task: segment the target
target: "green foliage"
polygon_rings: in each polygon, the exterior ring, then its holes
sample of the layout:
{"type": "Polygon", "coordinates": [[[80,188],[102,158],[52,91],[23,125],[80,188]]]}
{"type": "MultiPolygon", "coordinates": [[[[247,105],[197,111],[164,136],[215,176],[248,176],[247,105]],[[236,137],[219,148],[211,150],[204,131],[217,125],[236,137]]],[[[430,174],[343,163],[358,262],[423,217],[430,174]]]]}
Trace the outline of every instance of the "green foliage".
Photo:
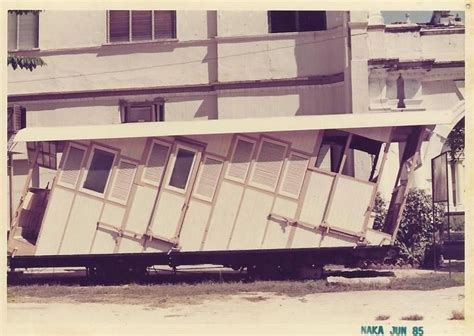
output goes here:
{"type": "Polygon", "coordinates": [[[14,71],[18,68],[23,69],[27,69],[31,71],[32,71],[38,66],[43,66],[47,64],[40,58],[38,57],[31,57],[21,56],[10,54],[9,54],[7,58],[7,65],[12,67],[14,71]]]}
{"type": "Polygon", "coordinates": [[[443,224],[444,214],[443,206],[435,204],[434,217],[433,219],[432,197],[423,190],[415,189],[411,189],[408,194],[399,229],[396,239],[395,244],[399,249],[399,263],[409,263],[415,266],[419,266],[424,259],[428,247],[432,244],[434,232],[443,224]]]}
{"type": "Polygon", "coordinates": [[[451,160],[456,161],[463,158],[464,154],[465,140],[465,118],[462,118],[456,125],[453,129],[448,136],[447,141],[448,146],[449,144],[451,160]]]}
{"type": "Polygon", "coordinates": [[[374,214],[375,212],[375,217],[373,225],[373,229],[376,230],[382,230],[387,212],[387,204],[379,192],[377,192],[373,209],[374,214]]]}

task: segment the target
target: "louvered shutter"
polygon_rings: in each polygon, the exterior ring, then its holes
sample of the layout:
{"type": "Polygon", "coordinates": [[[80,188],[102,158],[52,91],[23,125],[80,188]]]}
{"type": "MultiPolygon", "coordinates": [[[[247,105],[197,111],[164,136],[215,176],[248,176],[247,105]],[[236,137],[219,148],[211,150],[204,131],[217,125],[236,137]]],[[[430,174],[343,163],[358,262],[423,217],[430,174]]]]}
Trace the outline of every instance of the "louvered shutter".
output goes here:
{"type": "Polygon", "coordinates": [[[19,15],[18,28],[18,49],[27,49],[38,48],[38,14],[32,13],[26,13],[28,14],[19,15]]]}
{"type": "Polygon", "coordinates": [[[157,186],[160,184],[165,168],[166,161],[168,157],[169,151],[169,146],[164,145],[159,143],[154,143],[151,150],[144,172],[143,179],[144,181],[157,186]]]}
{"type": "Polygon", "coordinates": [[[152,11],[132,11],[132,41],[136,41],[151,40],[152,38],[152,11]]]}
{"type": "Polygon", "coordinates": [[[284,195],[295,197],[299,197],[299,195],[308,163],[308,158],[292,153],[287,161],[285,171],[284,178],[281,185],[280,192],[284,195]]]}
{"type": "Polygon", "coordinates": [[[160,39],[175,38],[175,11],[154,11],[154,39],[160,39]]]}
{"type": "Polygon", "coordinates": [[[236,143],[233,155],[228,166],[227,173],[226,177],[235,181],[244,182],[248,171],[253,152],[254,146],[254,142],[249,141],[241,139],[238,139],[236,143]]]}
{"type": "Polygon", "coordinates": [[[62,169],[60,180],[61,184],[74,188],[77,183],[82,163],[85,153],[85,149],[70,146],[67,157],[62,169]]]}
{"type": "Polygon", "coordinates": [[[14,13],[8,13],[8,50],[16,50],[17,48],[17,15],[14,13]]]}
{"type": "Polygon", "coordinates": [[[203,165],[201,166],[201,170],[195,193],[196,198],[197,197],[208,201],[212,201],[219,179],[223,164],[222,161],[207,157],[204,161],[203,165]]]}
{"type": "Polygon", "coordinates": [[[127,202],[129,195],[137,169],[137,165],[133,163],[121,160],[118,165],[115,178],[112,187],[110,198],[124,204],[127,202]]]}
{"type": "Polygon", "coordinates": [[[109,13],[109,42],[125,42],[129,41],[130,24],[129,19],[130,11],[122,10],[110,10],[109,13]]]}
{"type": "Polygon", "coordinates": [[[278,180],[286,150],[286,146],[285,145],[263,140],[259,154],[256,162],[251,181],[252,184],[267,190],[274,191],[278,180]]]}

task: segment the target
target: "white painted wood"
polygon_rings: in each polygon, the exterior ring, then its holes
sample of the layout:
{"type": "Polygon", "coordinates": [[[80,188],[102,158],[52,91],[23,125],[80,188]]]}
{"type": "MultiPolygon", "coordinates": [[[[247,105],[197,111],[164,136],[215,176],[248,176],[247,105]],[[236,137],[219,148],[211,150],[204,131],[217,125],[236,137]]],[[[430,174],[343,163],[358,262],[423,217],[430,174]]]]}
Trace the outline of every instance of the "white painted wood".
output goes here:
{"type": "Polygon", "coordinates": [[[151,187],[145,186],[137,186],[134,197],[131,203],[130,213],[126,222],[125,229],[135,232],[140,233],[145,233],[147,226],[149,222],[157,192],[157,190],[151,187]]]}
{"type": "MultiPolygon", "coordinates": [[[[116,245],[116,240],[117,234],[106,230],[98,229],[95,237],[91,252],[93,254],[113,253],[116,245]]],[[[120,228],[125,212],[125,208],[121,206],[109,203],[106,203],[100,218],[100,222],[112,225],[120,228]]]]}
{"type": "Polygon", "coordinates": [[[121,159],[118,164],[112,182],[111,190],[109,198],[111,200],[123,204],[127,203],[132,186],[137,170],[137,164],[128,160],[121,159]]]}
{"type": "Polygon", "coordinates": [[[61,168],[59,177],[58,182],[60,185],[74,189],[75,188],[79,178],[80,172],[87,148],[85,147],[70,143],[68,147],[67,153],[63,164],[61,168]]]}
{"type": "MultiPolygon", "coordinates": [[[[266,235],[263,243],[261,248],[286,248],[289,237],[291,231],[291,227],[277,221],[270,219],[268,223],[266,235]]],[[[285,198],[277,197],[273,208],[272,213],[280,215],[289,218],[294,218],[296,213],[297,206],[297,202],[286,199],[285,198]]]]}
{"type": "Polygon", "coordinates": [[[209,153],[215,154],[220,156],[227,157],[229,152],[232,140],[232,134],[219,134],[217,135],[194,135],[186,136],[186,138],[194,139],[194,140],[202,142],[208,145],[206,147],[206,152],[209,153]]]}
{"type": "Polygon", "coordinates": [[[143,244],[144,239],[137,239],[127,236],[123,236],[121,239],[118,253],[138,253],[142,252],[144,243],[143,244]]]}
{"type": "Polygon", "coordinates": [[[174,238],[175,233],[178,225],[184,203],[184,195],[180,195],[169,191],[165,189],[163,189],[154,216],[151,228],[153,234],[166,238],[170,239],[174,238]]]}
{"type": "Polygon", "coordinates": [[[71,209],[71,213],[60,249],[59,254],[88,254],[92,245],[92,240],[96,229],[103,203],[102,201],[89,197],[77,194],[71,209]]]}
{"type": "Polygon", "coordinates": [[[239,137],[237,137],[236,143],[235,143],[230,161],[227,167],[226,178],[235,181],[244,183],[250,166],[250,161],[252,157],[256,142],[255,140],[239,137]]]}
{"type": "Polygon", "coordinates": [[[282,183],[280,184],[279,193],[286,196],[295,198],[299,198],[299,196],[309,160],[309,157],[292,152],[286,161],[284,169],[282,176],[282,183]]]}
{"type": "Polygon", "coordinates": [[[115,139],[99,140],[98,142],[105,145],[119,149],[121,152],[121,156],[125,156],[129,158],[137,161],[141,160],[142,155],[145,148],[147,138],[131,138],[129,139],[115,139]]]}
{"type": "Polygon", "coordinates": [[[372,192],[375,186],[342,176],[340,176],[337,185],[330,211],[328,216],[327,221],[330,226],[344,229],[356,232],[361,232],[363,229],[363,224],[366,212],[370,203],[372,192]]]}
{"type": "Polygon", "coordinates": [[[250,178],[250,185],[258,187],[273,192],[277,185],[286,151],[288,145],[272,140],[263,138],[260,144],[256,161],[253,166],[250,178]]]}
{"type": "Polygon", "coordinates": [[[336,235],[326,234],[321,241],[321,243],[320,247],[344,247],[357,246],[355,237],[354,240],[344,239],[343,238],[336,235]]]}
{"type": "Polygon", "coordinates": [[[221,185],[218,198],[217,196],[208,232],[204,245],[203,250],[225,250],[227,247],[231,232],[238,209],[243,191],[244,187],[224,180],[221,185]]]}
{"type": "Polygon", "coordinates": [[[366,238],[369,243],[369,245],[386,245],[390,244],[391,240],[391,235],[388,234],[383,232],[371,229],[366,230],[366,238]]]}
{"type": "Polygon", "coordinates": [[[156,252],[168,252],[172,246],[168,243],[157,240],[150,240],[152,241],[147,241],[145,244],[145,249],[142,251],[145,252],[151,253],[156,252]]]}
{"type": "Polygon", "coordinates": [[[291,142],[291,149],[298,150],[304,152],[308,154],[312,154],[317,140],[319,131],[297,131],[293,132],[275,132],[269,133],[272,137],[280,139],[287,142],[291,142]]]}
{"type": "Polygon", "coordinates": [[[273,200],[273,196],[260,191],[248,188],[245,192],[243,197],[242,204],[239,211],[235,225],[234,231],[232,235],[229,247],[230,250],[249,249],[255,249],[260,248],[267,221],[267,218],[270,213],[273,200]]]}
{"type": "Polygon", "coordinates": [[[291,244],[291,248],[310,248],[319,247],[321,235],[318,231],[307,229],[309,228],[298,226],[294,228],[294,234],[293,239],[291,244]]]}
{"type": "Polygon", "coordinates": [[[223,161],[209,156],[206,156],[203,161],[199,169],[196,185],[194,189],[194,197],[207,201],[212,202],[221,173],[223,165],[223,161]]]}
{"type": "Polygon", "coordinates": [[[211,204],[205,204],[199,201],[191,200],[184,221],[182,229],[179,240],[179,244],[182,251],[198,251],[200,247],[209,216],[211,208],[211,204]]]}
{"type": "Polygon", "coordinates": [[[66,190],[62,188],[55,188],[50,197],[40,233],[37,244],[36,255],[48,255],[57,254],[69,213],[72,205],[74,194],[73,190],[66,190]]]}
{"type": "Polygon", "coordinates": [[[159,186],[164,174],[165,168],[166,163],[168,158],[171,147],[171,145],[157,140],[154,140],[150,148],[150,150],[147,156],[145,167],[143,171],[142,180],[143,182],[148,183],[155,186],[159,186]]]}
{"type": "Polygon", "coordinates": [[[304,196],[302,210],[299,219],[304,222],[315,225],[319,225],[322,221],[325,209],[334,177],[317,172],[311,171],[308,186],[304,196]]]}

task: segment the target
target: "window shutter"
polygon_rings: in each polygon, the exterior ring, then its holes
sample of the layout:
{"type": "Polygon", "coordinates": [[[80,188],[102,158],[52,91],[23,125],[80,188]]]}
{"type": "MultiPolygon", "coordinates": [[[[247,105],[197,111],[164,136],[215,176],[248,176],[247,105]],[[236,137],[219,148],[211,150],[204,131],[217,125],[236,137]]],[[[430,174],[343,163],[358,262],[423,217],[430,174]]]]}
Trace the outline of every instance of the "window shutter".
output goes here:
{"type": "Polygon", "coordinates": [[[285,145],[263,140],[260,151],[255,166],[252,178],[252,182],[257,185],[269,190],[274,191],[278,180],[286,150],[285,145]]]}
{"type": "Polygon", "coordinates": [[[129,35],[130,25],[129,18],[130,12],[125,10],[110,10],[109,13],[109,42],[124,42],[129,41],[129,35]]]}
{"type": "Polygon", "coordinates": [[[300,190],[301,188],[308,163],[308,158],[291,153],[286,164],[286,169],[283,182],[281,188],[281,193],[286,195],[291,196],[299,197],[300,190]]]}
{"type": "Polygon", "coordinates": [[[137,165],[133,163],[121,160],[118,165],[114,182],[113,184],[110,198],[117,200],[120,202],[125,203],[127,202],[134,178],[136,173],[137,165]]]}
{"type": "Polygon", "coordinates": [[[155,39],[175,38],[175,11],[154,11],[154,35],[155,39]]]}
{"type": "Polygon", "coordinates": [[[19,15],[18,28],[18,49],[30,49],[38,47],[38,19],[39,15],[32,13],[26,13],[28,14],[19,15]]]}
{"type": "Polygon", "coordinates": [[[201,167],[201,171],[199,179],[197,183],[197,188],[195,192],[195,196],[210,201],[212,201],[219,179],[223,164],[222,161],[207,157],[201,167]]]}
{"type": "Polygon", "coordinates": [[[8,50],[16,50],[17,48],[17,15],[14,13],[8,13],[8,50]]]}
{"type": "Polygon", "coordinates": [[[67,158],[62,169],[60,181],[61,183],[69,186],[74,188],[76,185],[79,176],[80,170],[85,153],[85,150],[80,148],[70,146],[67,158]]]}
{"type": "Polygon", "coordinates": [[[169,151],[169,147],[165,145],[157,143],[153,143],[152,147],[148,161],[144,171],[143,179],[152,184],[158,186],[160,183],[164,172],[165,166],[169,151]]]}
{"type": "Polygon", "coordinates": [[[227,170],[227,175],[230,179],[239,181],[244,182],[246,177],[255,144],[252,142],[241,139],[238,139],[235,146],[235,149],[227,170]]]}
{"type": "Polygon", "coordinates": [[[132,11],[132,40],[135,41],[152,40],[152,11],[132,11]]]}

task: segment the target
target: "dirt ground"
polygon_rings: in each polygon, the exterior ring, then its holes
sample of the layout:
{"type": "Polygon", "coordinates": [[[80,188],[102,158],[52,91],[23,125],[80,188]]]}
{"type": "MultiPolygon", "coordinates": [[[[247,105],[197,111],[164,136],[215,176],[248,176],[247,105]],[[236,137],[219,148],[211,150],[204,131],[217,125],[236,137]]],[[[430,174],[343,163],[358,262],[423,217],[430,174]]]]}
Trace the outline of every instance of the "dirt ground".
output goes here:
{"type": "Polygon", "coordinates": [[[381,325],[384,329],[384,334],[389,335],[392,326],[407,326],[408,335],[412,335],[412,328],[422,326],[424,330],[424,335],[469,335],[473,333],[467,327],[465,321],[450,320],[452,310],[464,310],[464,287],[453,287],[444,289],[428,291],[372,291],[325,293],[307,295],[302,297],[289,297],[268,293],[249,293],[205,300],[202,304],[190,305],[183,304],[165,308],[153,307],[143,305],[82,303],[77,304],[9,303],[7,307],[8,319],[7,330],[9,334],[119,334],[195,333],[207,334],[258,333],[286,334],[290,333],[305,334],[330,334],[361,335],[361,326],[381,325]],[[414,314],[424,316],[422,321],[405,321],[400,318],[414,314]],[[378,315],[387,315],[390,319],[383,321],[375,321],[378,315]]]}

